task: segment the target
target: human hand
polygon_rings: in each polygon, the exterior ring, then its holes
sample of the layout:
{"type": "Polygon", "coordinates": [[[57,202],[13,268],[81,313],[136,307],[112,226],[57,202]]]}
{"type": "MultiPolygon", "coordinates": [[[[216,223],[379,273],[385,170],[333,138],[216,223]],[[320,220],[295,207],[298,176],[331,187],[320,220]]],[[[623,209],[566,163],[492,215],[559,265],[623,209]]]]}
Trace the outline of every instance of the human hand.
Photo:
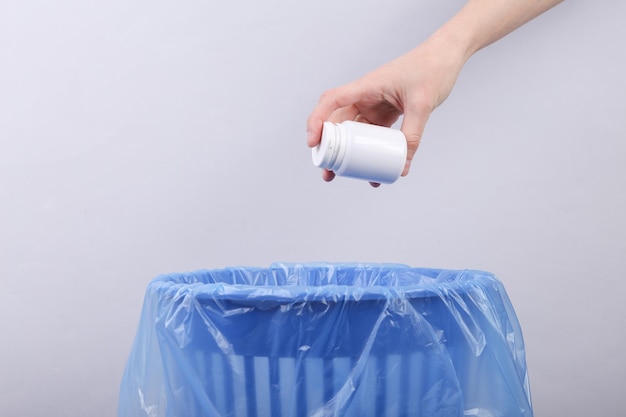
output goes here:
{"type": "MultiPolygon", "coordinates": [[[[401,129],[407,139],[407,160],[401,176],[407,176],[413,158],[421,140],[425,125],[432,111],[447,98],[467,57],[462,52],[460,48],[438,37],[432,37],[415,49],[356,80],[343,86],[324,92],[307,120],[307,146],[314,147],[321,141],[323,121],[341,122],[345,120],[352,120],[389,127],[403,114],[401,129]]],[[[335,176],[334,172],[323,169],[322,177],[326,181],[331,181],[335,176]]],[[[374,187],[380,184],[372,183],[374,187]]]]}

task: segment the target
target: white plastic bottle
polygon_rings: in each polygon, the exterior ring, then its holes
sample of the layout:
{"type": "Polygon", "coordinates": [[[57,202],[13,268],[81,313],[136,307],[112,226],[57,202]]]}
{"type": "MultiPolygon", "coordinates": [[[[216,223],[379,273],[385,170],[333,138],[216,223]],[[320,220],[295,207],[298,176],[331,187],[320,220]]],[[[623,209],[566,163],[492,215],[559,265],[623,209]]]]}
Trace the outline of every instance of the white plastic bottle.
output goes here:
{"type": "Polygon", "coordinates": [[[333,171],[336,175],[365,180],[372,182],[388,184],[395,182],[401,174],[405,166],[407,151],[407,144],[404,134],[398,130],[375,125],[351,121],[345,121],[341,123],[324,122],[321,142],[312,149],[312,159],[315,166],[333,171]]]}

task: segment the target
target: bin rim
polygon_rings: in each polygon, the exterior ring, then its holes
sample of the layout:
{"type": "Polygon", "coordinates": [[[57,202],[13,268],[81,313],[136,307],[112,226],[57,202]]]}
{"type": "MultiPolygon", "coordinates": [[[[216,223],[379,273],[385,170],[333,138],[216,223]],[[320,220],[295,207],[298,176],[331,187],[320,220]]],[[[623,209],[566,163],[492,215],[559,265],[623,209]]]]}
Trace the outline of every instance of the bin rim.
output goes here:
{"type": "Polygon", "coordinates": [[[316,263],[274,263],[267,267],[256,267],[240,266],[215,269],[201,269],[188,272],[163,274],[155,278],[147,288],[168,297],[192,296],[199,300],[228,301],[249,304],[267,303],[274,304],[290,304],[300,302],[316,302],[329,303],[349,301],[377,301],[395,299],[411,299],[439,297],[464,294],[475,289],[496,284],[496,289],[501,285],[493,273],[472,269],[450,269],[413,267],[403,264],[375,263],[316,263]],[[386,285],[376,281],[354,285],[329,282],[301,285],[302,274],[325,273],[331,275],[345,273],[350,270],[357,271],[361,274],[371,271],[389,280],[386,285]],[[276,283],[205,281],[217,275],[238,274],[238,278],[253,277],[270,273],[280,273],[287,274],[293,282],[276,283]],[[417,282],[396,285],[398,276],[402,279],[413,277],[417,282]]]}

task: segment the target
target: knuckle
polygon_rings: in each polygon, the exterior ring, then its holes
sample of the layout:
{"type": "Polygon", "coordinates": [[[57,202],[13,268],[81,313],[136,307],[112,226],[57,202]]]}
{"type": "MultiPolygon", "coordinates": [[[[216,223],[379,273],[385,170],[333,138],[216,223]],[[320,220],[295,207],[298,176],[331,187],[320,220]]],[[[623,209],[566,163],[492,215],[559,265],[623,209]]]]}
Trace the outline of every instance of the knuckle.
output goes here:
{"type": "Polygon", "coordinates": [[[321,94],[320,101],[327,101],[331,100],[334,101],[337,95],[337,88],[332,88],[325,91],[321,94]]]}
{"type": "Polygon", "coordinates": [[[421,139],[421,137],[417,136],[413,138],[410,138],[412,139],[407,138],[407,159],[408,161],[412,161],[413,157],[417,150],[419,146],[421,139]]]}

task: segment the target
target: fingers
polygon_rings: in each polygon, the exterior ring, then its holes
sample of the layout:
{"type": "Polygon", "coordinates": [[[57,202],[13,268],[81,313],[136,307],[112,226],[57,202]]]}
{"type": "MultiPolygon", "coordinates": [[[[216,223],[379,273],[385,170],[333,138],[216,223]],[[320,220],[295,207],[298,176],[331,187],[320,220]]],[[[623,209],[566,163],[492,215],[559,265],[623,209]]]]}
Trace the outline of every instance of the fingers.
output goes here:
{"type": "MultiPolygon", "coordinates": [[[[355,83],[351,83],[339,88],[329,90],[323,93],[318,103],[310,115],[307,121],[307,144],[310,148],[315,146],[320,142],[323,123],[337,110],[349,106],[360,101],[361,96],[361,92],[355,83]]],[[[347,111],[356,111],[354,109],[347,111]]]]}
{"type": "MultiPolygon", "coordinates": [[[[327,182],[328,182],[332,181],[335,177],[335,173],[326,169],[322,169],[322,179],[327,182]]],[[[374,182],[369,182],[369,183],[372,187],[377,188],[382,184],[374,182]]]]}
{"type": "Polygon", "coordinates": [[[357,113],[351,120],[362,123],[372,124],[372,122],[363,115],[358,113],[358,111],[356,108],[355,110],[357,113]]]}
{"type": "MultiPolygon", "coordinates": [[[[353,119],[357,116],[358,111],[352,104],[359,101],[360,95],[350,84],[339,89],[329,90],[322,95],[317,105],[312,112],[307,121],[307,146],[314,147],[320,142],[322,131],[324,121],[340,122],[344,120],[353,119]]],[[[335,173],[326,169],[322,169],[322,176],[323,180],[329,182],[334,179],[335,173]]]]}
{"type": "Polygon", "coordinates": [[[332,171],[325,169],[323,169],[322,172],[322,179],[327,182],[329,182],[333,180],[335,176],[335,173],[332,171]]]}

